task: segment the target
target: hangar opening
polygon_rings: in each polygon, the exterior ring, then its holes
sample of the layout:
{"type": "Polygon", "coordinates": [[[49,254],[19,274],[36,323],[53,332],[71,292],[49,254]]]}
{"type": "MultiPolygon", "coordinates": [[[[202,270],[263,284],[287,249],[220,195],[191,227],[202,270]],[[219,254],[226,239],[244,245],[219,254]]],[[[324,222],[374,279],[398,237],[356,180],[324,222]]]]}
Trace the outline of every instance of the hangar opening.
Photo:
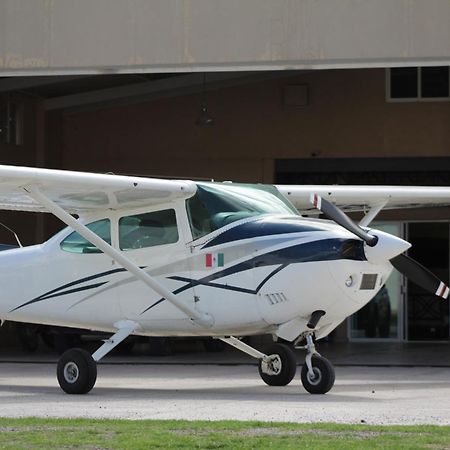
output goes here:
{"type": "MultiPolygon", "coordinates": [[[[372,340],[381,339],[419,341],[448,341],[450,337],[449,304],[426,292],[421,288],[394,271],[386,285],[372,301],[348,320],[348,337],[352,340],[372,340]]],[[[378,159],[366,159],[338,159],[276,160],[275,165],[275,181],[280,184],[294,184],[391,185],[424,185],[450,185],[450,158],[400,158],[378,159]]],[[[382,212],[374,225],[378,228],[408,240],[413,245],[408,254],[420,262],[447,283],[450,277],[449,267],[450,225],[448,218],[448,211],[416,211],[412,215],[406,211],[398,212],[382,212]]]]}

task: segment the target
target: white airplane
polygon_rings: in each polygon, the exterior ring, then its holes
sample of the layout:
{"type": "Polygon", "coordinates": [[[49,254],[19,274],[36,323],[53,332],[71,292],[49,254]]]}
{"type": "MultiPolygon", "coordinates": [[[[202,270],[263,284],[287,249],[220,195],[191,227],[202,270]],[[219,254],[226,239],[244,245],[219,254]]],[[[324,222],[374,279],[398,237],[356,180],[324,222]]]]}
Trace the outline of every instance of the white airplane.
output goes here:
{"type": "Polygon", "coordinates": [[[0,320],[90,329],[112,334],[92,355],[83,349],[70,349],[60,357],[57,367],[57,378],[62,389],[69,394],[85,394],[93,388],[97,377],[96,363],[129,335],[154,336],[209,336],[218,338],[259,360],[259,374],[267,385],[287,385],[295,375],[297,365],[292,344],[304,343],[306,355],[300,379],[307,392],[325,394],[334,384],[334,368],[315,350],[315,340],[325,337],[340,323],[371,300],[385,283],[394,267],[417,283],[440,297],[447,298],[450,289],[426,269],[403,253],[411,246],[402,239],[367,227],[383,208],[450,205],[450,188],[333,186],[276,186],[193,182],[6,166],[0,166],[0,209],[51,212],[68,226],[43,244],[0,251],[1,281],[0,320]],[[264,353],[244,343],[238,336],[272,334],[276,342],[264,353]],[[358,226],[344,214],[343,210],[364,209],[366,214],[358,226]],[[332,220],[303,218],[297,210],[311,212],[316,207],[332,220]]]}

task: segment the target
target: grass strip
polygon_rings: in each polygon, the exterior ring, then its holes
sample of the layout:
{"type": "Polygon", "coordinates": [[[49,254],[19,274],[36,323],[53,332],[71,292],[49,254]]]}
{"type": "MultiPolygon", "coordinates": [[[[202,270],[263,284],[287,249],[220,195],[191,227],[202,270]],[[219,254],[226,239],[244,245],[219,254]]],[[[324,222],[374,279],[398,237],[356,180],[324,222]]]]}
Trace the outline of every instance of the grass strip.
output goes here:
{"type": "Polygon", "coordinates": [[[259,449],[431,449],[450,449],[450,426],[385,426],[326,424],[303,424],[229,421],[175,421],[135,420],[43,419],[34,418],[12,419],[0,419],[0,449],[7,449],[184,449],[259,449]]]}

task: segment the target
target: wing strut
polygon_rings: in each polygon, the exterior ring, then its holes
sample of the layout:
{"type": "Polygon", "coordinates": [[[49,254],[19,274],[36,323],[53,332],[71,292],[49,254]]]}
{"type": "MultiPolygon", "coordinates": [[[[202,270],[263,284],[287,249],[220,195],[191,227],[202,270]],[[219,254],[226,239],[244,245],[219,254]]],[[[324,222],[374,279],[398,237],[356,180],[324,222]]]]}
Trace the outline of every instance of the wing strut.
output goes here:
{"type": "Polygon", "coordinates": [[[214,323],[213,317],[209,314],[198,310],[186,304],[164,286],[130,260],[122,253],[111,246],[68,213],[53,201],[46,196],[35,187],[23,187],[24,190],[30,197],[44,206],[53,214],[106,254],[131,273],[189,317],[196,324],[203,327],[211,327],[214,323]]]}
{"type": "Polygon", "coordinates": [[[382,202],[372,206],[371,208],[359,222],[359,226],[364,227],[368,227],[369,225],[375,218],[382,209],[387,205],[388,201],[388,199],[386,199],[386,200],[382,202]]]}

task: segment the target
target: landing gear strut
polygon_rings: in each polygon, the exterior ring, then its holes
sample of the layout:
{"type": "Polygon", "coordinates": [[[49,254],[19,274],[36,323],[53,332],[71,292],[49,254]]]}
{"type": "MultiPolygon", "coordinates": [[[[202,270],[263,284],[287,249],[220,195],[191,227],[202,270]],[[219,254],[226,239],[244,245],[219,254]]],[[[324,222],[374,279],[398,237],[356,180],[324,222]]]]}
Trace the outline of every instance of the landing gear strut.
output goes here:
{"type": "Polygon", "coordinates": [[[270,386],[283,386],[289,384],[295,376],[297,366],[295,353],[289,345],[281,344],[274,344],[268,349],[267,353],[262,353],[233,336],[220,338],[220,340],[259,360],[259,373],[263,381],[270,386]]]}
{"type": "MultiPolygon", "coordinates": [[[[263,381],[270,386],[284,386],[290,383],[295,375],[297,367],[296,355],[291,347],[285,344],[277,343],[272,345],[266,353],[262,353],[233,336],[219,338],[223,341],[259,360],[259,373],[263,381]]],[[[335,377],[333,366],[327,359],[323,357],[316,351],[313,338],[313,331],[310,331],[304,336],[306,340],[306,346],[297,348],[304,348],[308,351],[301,372],[301,380],[304,387],[310,394],[324,394],[330,390],[334,385],[335,377]]]]}
{"type": "MultiPolygon", "coordinates": [[[[283,386],[289,384],[295,376],[297,365],[296,356],[292,348],[285,344],[278,343],[271,346],[266,353],[262,353],[246,344],[233,336],[219,338],[224,342],[233,346],[255,358],[259,359],[259,373],[263,381],[270,386],[283,386]]],[[[309,330],[298,338],[306,339],[306,345],[303,347],[294,347],[306,349],[307,353],[304,364],[301,371],[301,380],[304,388],[311,394],[325,394],[333,387],[335,379],[335,373],[332,364],[325,358],[320,355],[316,350],[313,337],[316,328],[319,321],[326,313],[322,310],[317,310],[312,313],[307,325],[309,330]]]]}

